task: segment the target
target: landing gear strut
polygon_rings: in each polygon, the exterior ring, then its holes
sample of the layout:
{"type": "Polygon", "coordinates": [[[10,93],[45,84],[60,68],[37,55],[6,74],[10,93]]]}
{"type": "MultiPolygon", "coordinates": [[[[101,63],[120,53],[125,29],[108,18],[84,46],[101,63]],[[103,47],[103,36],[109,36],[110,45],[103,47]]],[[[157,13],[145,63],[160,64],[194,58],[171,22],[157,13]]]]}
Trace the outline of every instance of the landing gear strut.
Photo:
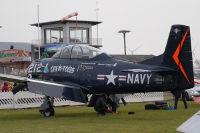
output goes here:
{"type": "Polygon", "coordinates": [[[46,96],[44,101],[41,105],[39,111],[44,117],[48,117],[56,115],[55,114],[55,112],[53,106],[53,100],[55,99],[48,96],[46,96]]]}

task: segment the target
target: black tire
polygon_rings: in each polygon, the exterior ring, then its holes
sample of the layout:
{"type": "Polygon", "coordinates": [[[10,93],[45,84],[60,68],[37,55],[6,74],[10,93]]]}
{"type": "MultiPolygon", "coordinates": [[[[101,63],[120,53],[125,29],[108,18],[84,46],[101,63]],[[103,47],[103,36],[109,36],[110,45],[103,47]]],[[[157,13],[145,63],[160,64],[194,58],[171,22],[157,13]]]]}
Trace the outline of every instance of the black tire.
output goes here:
{"type": "Polygon", "coordinates": [[[154,104],[146,104],[145,106],[145,110],[157,110],[161,108],[154,104]]]}
{"type": "Polygon", "coordinates": [[[51,108],[50,108],[42,112],[43,116],[46,117],[50,117],[55,115],[55,112],[53,107],[51,108]]]}
{"type": "Polygon", "coordinates": [[[104,97],[103,96],[99,96],[96,100],[94,104],[94,109],[98,114],[105,115],[107,111],[106,101],[104,97]]]}
{"type": "Polygon", "coordinates": [[[50,117],[51,116],[50,111],[44,111],[43,114],[44,117],[50,117]]]}

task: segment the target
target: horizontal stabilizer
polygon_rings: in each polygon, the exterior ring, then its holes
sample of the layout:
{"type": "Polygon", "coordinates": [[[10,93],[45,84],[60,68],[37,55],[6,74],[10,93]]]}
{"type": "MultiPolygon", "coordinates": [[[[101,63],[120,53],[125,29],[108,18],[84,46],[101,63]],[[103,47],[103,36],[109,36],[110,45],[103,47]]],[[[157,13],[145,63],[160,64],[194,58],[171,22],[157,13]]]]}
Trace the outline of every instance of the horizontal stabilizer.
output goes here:
{"type": "Polygon", "coordinates": [[[199,133],[200,129],[199,122],[200,124],[200,111],[199,111],[195,114],[181,125],[175,130],[177,131],[187,133],[199,133]]]}
{"type": "Polygon", "coordinates": [[[129,72],[138,73],[142,72],[140,73],[145,72],[171,72],[175,71],[175,70],[167,68],[162,68],[164,69],[158,68],[159,69],[154,68],[156,69],[129,69],[121,70],[121,72],[129,72]]]}

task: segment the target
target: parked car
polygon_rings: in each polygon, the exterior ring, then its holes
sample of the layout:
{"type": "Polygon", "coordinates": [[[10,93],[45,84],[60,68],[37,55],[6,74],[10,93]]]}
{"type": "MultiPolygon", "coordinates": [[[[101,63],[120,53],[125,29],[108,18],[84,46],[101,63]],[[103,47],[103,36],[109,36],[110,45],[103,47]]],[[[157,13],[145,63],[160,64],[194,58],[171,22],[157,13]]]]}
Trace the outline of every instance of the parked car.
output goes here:
{"type": "Polygon", "coordinates": [[[200,96],[200,84],[195,84],[195,86],[193,88],[189,89],[186,90],[186,99],[189,100],[193,99],[193,97],[197,97],[200,96]]]}

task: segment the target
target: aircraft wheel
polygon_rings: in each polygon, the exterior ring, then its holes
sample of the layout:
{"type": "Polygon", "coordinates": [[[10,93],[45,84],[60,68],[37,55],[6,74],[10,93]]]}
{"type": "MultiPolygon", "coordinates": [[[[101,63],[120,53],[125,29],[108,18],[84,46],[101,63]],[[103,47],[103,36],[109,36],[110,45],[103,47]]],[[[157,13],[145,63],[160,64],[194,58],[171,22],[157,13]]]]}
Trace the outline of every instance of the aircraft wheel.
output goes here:
{"type": "Polygon", "coordinates": [[[94,109],[98,114],[105,115],[108,109],[105,98],[102,96],[101,96],[96,99],[98,100],[96,100],[94,105],[94,109]]]}
{"type": "Polygon", "coordinates": [[[44,117],[50,117],[55,115],[55,113],[54,108],[50,108],[46,110],[42,113],[44,117]]]}
{"type": "Polygon", "coordinates": [[[51,115],[50,116],[50,111],[46,111],[43,113],[44,117],[50,117],[51,115]]]}

